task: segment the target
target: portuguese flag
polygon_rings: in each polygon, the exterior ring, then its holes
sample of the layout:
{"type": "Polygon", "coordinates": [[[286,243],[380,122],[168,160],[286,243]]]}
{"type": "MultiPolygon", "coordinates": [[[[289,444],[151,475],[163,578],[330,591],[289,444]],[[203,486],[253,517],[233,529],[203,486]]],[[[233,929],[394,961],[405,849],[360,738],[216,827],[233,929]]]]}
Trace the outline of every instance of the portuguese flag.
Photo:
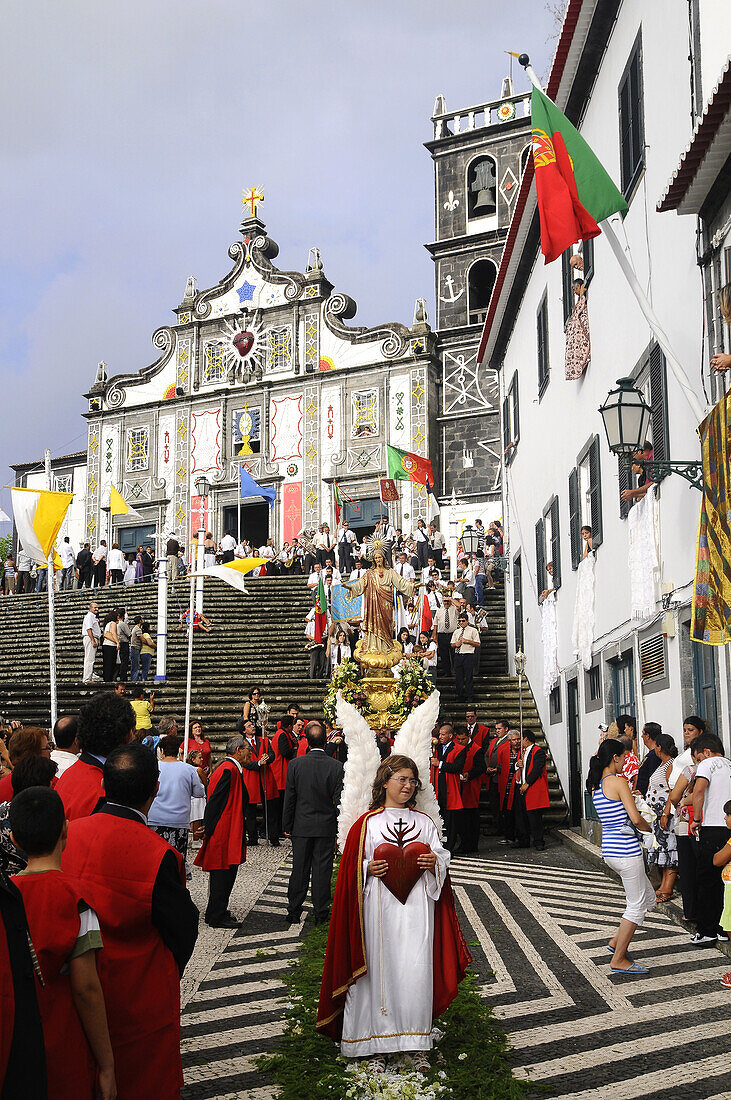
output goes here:
{"type": "Polygon", "coordinates": [[[601,232],[598,223],[614,213],[628,210],[627,203],[594,153],[576,129],[549,99],[538,88],[533,87],[531,98],[532,141],[542,248],[546,264],[556,259],[572,244],[598,236],[601,232]]]}
{"type": "Polygon", "coordinates": [[[336,480],[333,483],[333,494],[335,514],[335,519],[336,525],[339,525],[342,511],[342,505],[344,501],[352,502],[352,498],[345,493],[343,491],[336,480]]]}
{"type": "Polygon", "coordinates": [[[434,477],[430,460],[414,453],[403,451],[387,444],[388,476],[393,479],[408,480],[424,485],[429,481],[433,486],[434,477]]]}
{"type": "Polygon", "coordinates": [[[316,644],[321,644],[327,633],[327,603],[322,573],[320,572],[319,577],[319,581],[316,593],[314,628],[314,640],[316,644]]]}

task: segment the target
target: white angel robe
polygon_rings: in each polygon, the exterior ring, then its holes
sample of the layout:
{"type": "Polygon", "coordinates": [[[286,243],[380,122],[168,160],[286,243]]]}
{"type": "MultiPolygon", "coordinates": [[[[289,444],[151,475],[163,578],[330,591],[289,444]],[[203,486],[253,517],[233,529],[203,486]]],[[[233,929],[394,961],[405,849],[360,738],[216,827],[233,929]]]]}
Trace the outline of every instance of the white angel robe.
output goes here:
{"type": "Polygon", "coordinates": [[[449,852],[442,846],[437,829],[429,815],[408,809],[386,809],[368,820],[364,852],[363,903],[367,972],[348,989],[344,1010],[341,1051],[345,1057],[360,1058],[400,1051],[423,1051],[432,1049],[433,959],[434,911],[450,862],[449,852]],[[426,871],[413,888],[404,905],[376,878],[367,874],[367,867],[377,846],[385,840],[393,842],[386,831],[400,820],[416,827],[408,838],[428,844],[437,857],[434,873],[426,871]]]}

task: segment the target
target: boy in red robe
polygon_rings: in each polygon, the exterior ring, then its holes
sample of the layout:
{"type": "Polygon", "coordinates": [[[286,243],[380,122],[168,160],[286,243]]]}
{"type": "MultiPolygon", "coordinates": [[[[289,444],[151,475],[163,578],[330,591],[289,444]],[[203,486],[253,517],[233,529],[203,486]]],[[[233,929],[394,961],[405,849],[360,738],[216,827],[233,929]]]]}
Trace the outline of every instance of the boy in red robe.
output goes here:
{"type": "Polygon", "coordinates": [[[81,708],[77,738],[82,751],[77,761],[64,771],[58,781],[56,788],[63,801],[66,816],[69,821],[90,815],[103,801],[102,776],[105,761],[112,751],[133,738],[136,725],[136,719],[129,700],[112,692],[99,692],[81,708]]]}
{"type": "Polygon", "coordinates": [[[461,765],[460,780],[460,793],[462,805],[460,837],[461,841],[460,854],[477,853],[479,841],[479,804],[482,779],[485,772],[485,764],[484,753],[479,740],[470,740],[467,727],[459,727],[455,740],[465,749],[465,755],[461,765]]]}
{"type": "Polygon", "coordinates": [[[289,761],[294,758],[297,750],[297,739],[293,731],[294,719],[292,715],[287,714],[280,719],[277,729],[271,740],[271,745],[274,755],[271,772],[277,787],[277,842],[281,833],[281,827],[284,793],[286,786],[286,777],[289,761]]]}
{"type": "Polygon", "coordinates": [[[180,976],[193,950],[198,932],[198,912],[186,887],[185,865],[181,855],[147,825],[147,814],[158,789],[158,766],[155,754],[137,743],[117,747],[105,761],[103,778],[106,801],[92,816],[71,821],[61,867],[79,881],[85,898],[98,914],[104,946],[99,962],[99,972],[107,1010],[120,1100],[134,1099],[179,1100],[183,1079],[180,1049],[180,976]]]}
{"type": "Polygon", "coordinates": [[[527,847],[533,838],[533,846],[537,851],[545,848],[543,825],[543,811],[551,806],[547,777],[547,762],[546,751],[535,744],[536,738],[532,730],[524,729],[522,740],[522,765],[517,781],[519,788],[516,794],[515,816],[517,842],[523,847],[527,847]]]}
{"type": "Polygon", "coordinates": [[[495,754],[498,770],[498,783],[500,814],[500,830],[503,835],[505,843],[515,843],[515,827],[514,800],[521,748],[521,738],[519,730],[510,730],[507,740],[503,741],[498,747],[495,754]]]}
{"type": "Polygon", "coordinates": [[[93,1100],[98,1072],[98,1095],[106,1100],[116,1097],[114,1062],[103,995],[96,967],[96,951],[102,947],[98,917],[83,899],[80,884],[60,869],[68,828],[61,799],[51,788],[33,787],[19,793],[10,805],[9,818],[13,842],[28,855],[27,867],[13,878],[23,897],[30,934],[38,961],[38,999],[44,1031],[49,1100],[93,1100]]]}
{"type": "Polygon", "coordinates": [[[228,904],[240,864],[246,860],[246,833],[245,826],[248,797],[245,768],[250,759],[250,747],[243,735],[237,734],[227,742],[225,759],[214,771],[209,781],[206,807],[203,820],[204,841],[194,863],[209,874],[209,892],[205,921],[211,927],[234,928],[240,924],[229,911],[228,904]]]}
{"type": "Polygon", "coordinates": [[[241,719],[240,730],[249,745],[250,755],[243,767],[244,781],[248,795],[248,805],[246,813],[247,846],[257,846],[259,837],[258,807],[262,806],[262,837],[265,832],[272,846],[279,846],[279,825],[277,818],[278,789],[271,767],[275,757],[268,738],[257,734],[253,721],[241,719]]]}
{"type": "Polygon", "coordinates": [[[4,873],[0,871],[0,1079],[5,1097],[22,1096],[24,1100],[48,1100],[47,1075],[42,1024],[37,998],[37,983],[31,952],[27,921],[22,897],[16,886],[4,873]]]}

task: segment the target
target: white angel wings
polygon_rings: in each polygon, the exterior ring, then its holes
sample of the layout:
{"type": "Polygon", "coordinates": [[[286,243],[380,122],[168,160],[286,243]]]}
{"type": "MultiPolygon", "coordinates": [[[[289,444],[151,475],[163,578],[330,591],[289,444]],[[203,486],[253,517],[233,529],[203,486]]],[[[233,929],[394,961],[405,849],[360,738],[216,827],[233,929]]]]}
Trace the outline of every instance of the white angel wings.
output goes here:
{"type": "MultiPolygon", "coordinates": [[[[373,731],[359,712],[338,693],[337,700],[337,716],[339,724],[343,730],[348,748],[348,755],[345,765],[343,790],[340,804],[338,827],[338,848],[342,852],[350,828],[370,805],[373,781],[380,762],[380,756],[373,731]]],[[[406,720],[395,738],[393,753],[408,756],[415,761],[423,787],[417,797],[416,808],[428,814],[441,833],[442,823],[434,790],[429,780],[432,732],[439,712],[439,693],[435,690],[424,703],[420,704],[406,720]]]]}

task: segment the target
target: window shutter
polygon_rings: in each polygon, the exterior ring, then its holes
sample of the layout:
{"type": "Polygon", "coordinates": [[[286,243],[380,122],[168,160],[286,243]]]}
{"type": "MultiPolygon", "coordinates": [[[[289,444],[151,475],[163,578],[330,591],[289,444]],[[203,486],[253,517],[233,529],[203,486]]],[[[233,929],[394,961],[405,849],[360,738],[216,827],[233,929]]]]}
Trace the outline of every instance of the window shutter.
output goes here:
{"type": "Polygon", "coordinates": [[[601,495],[599,436],[595,435],[589,450],[590,500],[592,535],[592,546],[595,550],[601,543],[603,538],[601,495]]]}
{"type": "Polygon", "coordinates": [[[560,546],[559,519],[559,502],[557,497],[552,501],[550,510],[551,520],[551,557],[553,565],[553,589],[558,590],[561,585],[561,569],[560,546]]]}
{"type": "Polygon", "coordinates": [[[619,103],[620,148],[621,160],[621,177],[623,194],[628,190],[632,175],[630,149],[631,131],[630,79],[628,74],[620,88],[619,103]]]}
{"type": "Polygon", "coordinates": [[[620,455],[618,464],[619,476],[619,488],[620,518],[626,519],[632,506],[632,502],[622,500],[621,493],[625,490],[631,488],[631,468],[624,456],[620,455]]]}
{"type": "Polygon", "coordinates": [[[541,518],[536,524],[535,532],[536,544],[536,577],[538,595],[547,587],[546,580],[544,537],[544,522],[541,518]]]}
{"type": "Polygon", "coordinates": [[[661,348],[656,344],[650,352],[649,362],[650,397],[653,452],[653,459],[658,460],[667,460],[669,452],[667,402],[666,367],[666,360],[661,348]]]}
{"type": "Polygon", "coordinates": [[[512,404],[512,437],[514,442],[517,443],[520,437],[519,410],[519,403],[518,390],[519,382],[517,372],[515,372],[511,386],[512,404]]]}
{"type": "Polygon", "coordinates": [[[506,395],[503,400],[502,406],[503,426],[503,448],[506,453],[505,460],[509,460],[507,449],[511,441],[511,425],[510,416],[509,397],[506,395]]]}
{"type": "Polygon", "coordinates": [[[563,310],[564,326],[565,326],[572,312],[574,304],[573,285],[573,270],[570,265],[569,261],[574,250],[570,247],[562,253],[562,278],[563,310]]]}
{"type": "Polygon", "coordinates": [[[569,497],[569,528],[572,568],[577,569],[580,558],[580,524],[578,482],[578,468],[573,468],[570,473],[568,485],[569,497]]]}
{"type": "Polygon", "coordinates": [[[667,674],[666,669],[666,645],[663,634],[659,634],[640,642],[640,661],[641,679],[643,683],[664,678],[667,674]]]}
{"type": "Polygon", "coordinates": [[[513,565],[513,587],[514,609],[514,624],[516,649],[524,650],[522,595],[522,559],[519,554],[514,560],[513,565]]]}

